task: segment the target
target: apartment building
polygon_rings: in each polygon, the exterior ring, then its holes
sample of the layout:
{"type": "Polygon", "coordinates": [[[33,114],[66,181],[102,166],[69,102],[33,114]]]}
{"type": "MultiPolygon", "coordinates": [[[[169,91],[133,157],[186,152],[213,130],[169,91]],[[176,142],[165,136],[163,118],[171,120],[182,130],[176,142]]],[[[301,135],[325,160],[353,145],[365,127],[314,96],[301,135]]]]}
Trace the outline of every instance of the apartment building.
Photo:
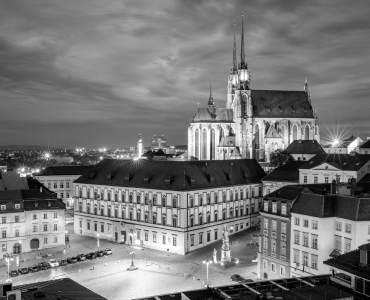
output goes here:
{"type": "Polygon", "coordinates": [[[78,178],[85,173],[92,169],[92,166],[54,166],[52,167],[48,167],[44,169],[37,173],[33,174],[34,178],[41,182],[45,186],[52,191],[56,193],[57,197],[62,199],[65,204],[69,207],[73,207],[74,203],[73,192],[73,181],[78,178]]]}
{"type": "Polygon", "coordinates": [[[88,235],[125,243],[133,243],[160,250],[183,254],[187,253],[221,239],[223,225],[235,231],[245,230],[256,224],[262,191],[261,178],[266,175],[255,159],[245,159],[244,160],[204,161],[146,161],[104,160],[73,183],[75,194],[75,233],[88,235]]]}
{"type": "Polygon", "coordinates": [[[295,202],[291,211],[291,247],[290,251],[292,256],[291,262],[292,276],[304,276],[322,274],[330,272],[330,267],[323,262],[331,257],[335,257],[341,254],[351,252],[363,244],[367,243],[370,238],[370,198],[361,198],[344,195],[334,194],[315,194],[302,192],[295,202]]]}

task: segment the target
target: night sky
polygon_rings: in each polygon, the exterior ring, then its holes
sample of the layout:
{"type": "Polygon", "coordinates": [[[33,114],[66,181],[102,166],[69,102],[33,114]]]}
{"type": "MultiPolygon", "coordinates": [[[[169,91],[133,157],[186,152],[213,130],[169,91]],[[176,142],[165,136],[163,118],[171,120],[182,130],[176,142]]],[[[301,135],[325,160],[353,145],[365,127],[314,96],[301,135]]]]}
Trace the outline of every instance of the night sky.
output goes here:
{"type": "Polygon", "coordinates": [[[209,82],[211,76],[215,103],[225,108],[227,80],[232,64],[233,23],[236,18],[238,59],[240,47],[241,14],[244,10],[244,22],[246,57],[252,78],[252,89],[302,90],[307,75],[313,102],[318,112],[322,138],[337,131],[350,134],[359,134],[363,138],[370,134],[370,17],[369,0],[350,1],[346,0],[275,1],[260,0],[225,1],[134,0],[130,1],[110,0],[1,0],[0,8],[0,144],[48,145],[58,147],[126,147],[136,144],[138,133],[143,135],[145,145],[149,145],[152,134],[165,134],[169,145],[187,144],[187,129],[199,105],[206,106],[209,93],[209,82]]]}

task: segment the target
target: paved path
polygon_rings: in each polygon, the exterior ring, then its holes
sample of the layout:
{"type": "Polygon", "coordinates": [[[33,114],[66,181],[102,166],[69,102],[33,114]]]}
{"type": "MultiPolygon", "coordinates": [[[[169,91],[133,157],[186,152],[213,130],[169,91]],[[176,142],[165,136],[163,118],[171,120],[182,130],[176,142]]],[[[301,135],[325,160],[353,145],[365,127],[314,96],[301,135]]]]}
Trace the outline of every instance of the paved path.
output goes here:
{"type": "MultiPolygon", "coordinates": [[[[203,258],[211,259],[214,247],[220,256],[221,242],[207,246],[185,256],[149,249],[134,247],[136,254],[134,260],[135,264],[139,269],[131,272],[126,269],[131,263],[131,246],[118,244],[100,239],[101,248],[110,247],[113,251],[113,255],[91,261],[84,262],[17,277],[13,279],[14,285],[24,284],[32,282],[67,276],[94,291],[111,300],[139,298],[157,294],[168,293],[197,288],[201,288],[206,280],[206,267],[202,262],[203,258]]],[[[209,265],[209,280],[211,285],[222,285],[232,283],[230,276],[237,273],[247,278],[256,280],[256,264],[251,261],[257,257],[257,247],[246,246],[246,241],[252,239],[255,232],[251,230],[241,233],[237,233],[231,236],[231,255],[240,259],[240,264],[225,270],[219,265],[209,265]]],[[[97,250],[96,238],[70,234],[71,247],[68,253],[62,254],[62,247],[41,252],[51,253],[53,258],[59,259],[74,256],[80,253],[85,253],[97,250]]],[[[29,267],[41,261],[47,261],[51,256],[40,260],[36,259],[37,251],[22,255],[28,260],[21,265],[29,267]]],[[[6,276],[6,268],[4,265],[0,270],[3,280],[6,276]]]]}

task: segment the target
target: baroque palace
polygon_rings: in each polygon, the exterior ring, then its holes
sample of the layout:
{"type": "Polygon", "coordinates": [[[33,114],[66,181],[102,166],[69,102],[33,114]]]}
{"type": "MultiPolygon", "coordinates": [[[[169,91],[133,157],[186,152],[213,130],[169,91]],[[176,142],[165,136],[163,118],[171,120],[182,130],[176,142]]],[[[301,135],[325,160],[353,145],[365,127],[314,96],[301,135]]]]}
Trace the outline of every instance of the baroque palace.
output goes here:
{"type": "Polygon", "coordinates": [[[231,232],[244,230],[256,224],[262,193],[261,179],[266,174],[255,159],[243,159],[236,163],[232,161],[190,161],[186,162],[176,161],[117,160],[108,159],[101,162],[74,182],[75,203],[74,228],[76,233],[103,238],[118,242],[141,245],[150,248],[182,254],[187,253],[222,239],[222,230],[226,225],[231,232]]]}
{"type": "Polygon", "coordinates": [[[194,160],[222,160],[242,158],[254,158],[260,161],[269,160],[269,154],[276,149],[284,149],[293,141],[298,139],[309,140],[315,139],[320,142],[319,128],[316,111],[312,103],[306,79],[303,91],[251,90],[251,76],[245,58],[243,24],[242,20],[240,64],[237,64],[236,51],[235,26],[234,24],[233,65],[228,79],[226,108],[219,108],[215,105],[211,92],[207,107],[198,109],[188,129],[188,158],[194,160]]]}

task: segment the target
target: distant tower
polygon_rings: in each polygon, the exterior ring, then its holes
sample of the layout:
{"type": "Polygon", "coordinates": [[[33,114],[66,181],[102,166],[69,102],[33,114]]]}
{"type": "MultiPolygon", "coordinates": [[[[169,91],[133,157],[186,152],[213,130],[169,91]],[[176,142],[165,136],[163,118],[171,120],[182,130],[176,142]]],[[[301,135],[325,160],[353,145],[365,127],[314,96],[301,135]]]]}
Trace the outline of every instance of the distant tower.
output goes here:
{"type": "Polygon", "coordinates": [[[143,151],[144,149],[143,144],[143,140],[141,136],[141,135],[140,133],[138,137],[137,148],[137,156],[140,157],[143,155],[143,151]]]}
{"type": "Polygon", "coordinates": [[[210,84],[210,93],[208,103],[208,107],[210,108],[214,108],[214,100],[213,100],[211,88],[212,88],[211,83],[210,84]]]}

